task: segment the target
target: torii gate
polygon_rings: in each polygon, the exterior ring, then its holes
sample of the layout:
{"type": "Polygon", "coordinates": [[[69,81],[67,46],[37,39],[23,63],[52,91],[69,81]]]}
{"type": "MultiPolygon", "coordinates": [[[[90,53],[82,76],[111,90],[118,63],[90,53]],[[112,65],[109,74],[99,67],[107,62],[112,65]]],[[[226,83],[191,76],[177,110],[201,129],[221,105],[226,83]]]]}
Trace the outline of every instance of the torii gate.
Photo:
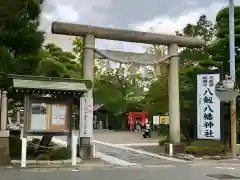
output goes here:
{"type": "MultiPolygon", "coordinates": [[[[95,38],[131,42],[152,44],[159,45],[167,45],[168,47],[169,71],[168,80],[169,111],[169,133],[170,139],[173,144],[180,144],[180,113],[179,90],[179,68],[178,47],[201,47],[204,43],[203,41],[196,38],[190,37],[178,36],[136,31],[108,28],[93,26],[74,24],[70,23],[56,22],[52,22],[52,33],[57,34],[67,35],[74,36],[79,36],[84,37],[84,61],[83,65],[84,75],[84,79],[93,80],[93,74],[95,54],[94,51],[98,51],[95,48],[95,38]]],[[[91,135],[88,135],[88,137],[80,137],[80,148],[79,152],[81,157],[85,159],[92,156],[91,145],[91,135]]],[[[90,127],[89,131],[92,132],[92,112],[91,111],[87,120],[90,127]]],[[[90,102],[89,107],[92,106],[92,91],[89,91],[86,96],[90,102]]],[[[109,51],[105,51],[105,54],[100,51],[98,53],[102,56],[108,56],[110,55],[109,51]]],[[[79,124],[85,124],[84,122],[79,124]]],[[[114,53],[110,54],[113,55],[114,53]]]]}

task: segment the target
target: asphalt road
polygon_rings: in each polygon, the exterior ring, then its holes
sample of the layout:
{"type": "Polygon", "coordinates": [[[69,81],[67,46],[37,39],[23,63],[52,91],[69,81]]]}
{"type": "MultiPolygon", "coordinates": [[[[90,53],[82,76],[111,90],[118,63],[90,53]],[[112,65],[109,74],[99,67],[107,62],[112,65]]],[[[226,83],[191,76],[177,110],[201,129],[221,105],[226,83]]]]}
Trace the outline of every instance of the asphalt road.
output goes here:
{"type": "MultiPolygon", "coordinates": [[[[0,180],[4,179],[13,180],[51,180],[55,179],[60,180],[64,180],[68,179],[75,180],[123,180],[162,180],[214,180],[223,179],[227,180],[234,179],[240,179],[240,165],[213,163],[215,164],[201,163],[190,163],[176,162],[152,157],[142,154],[136,153],[123,149],[105,145],[100,143],[96,143],[96,151],[111,157],[115,158],[115,162],[121,160],[136,164],[138,165],[127,165],[121,166],[111,165],[107,167],[81,167],[78,169],[69,168],[61,169],[26,169],[17,171],[17,170],[0,170],[0,180]]],[[[134,143],[138,137],[138,136],[134,139],[131,134],[121,133],[117,136],[113,133],[100,133],[96,135],[95,139],[111,143],[115,142],[115,144],[130,143],[134,143]]],[[[58,137],[61,139],[66,141],[66,137],[58,137]]]]}
{"type": "Polygon", "coordinates": [[[235,168],[230,168],[226,167],[218,168],[214,166],[193,166],[184,164],[180,164],[176,167],[140,167],[136,166],[124,167],[103,167],[99,168],[89,167],[82,167],[77,170],[71,169],[29,169],[17,171],[15,170],[0,170],[0,179],[17,180],[51,180],[55,179],[60,180],[67,180],[65,179],[78,180],[80,179],[85,180],[141,180],[197,180],[217,180],[221,178],[214,178],[209,176],[216,176],[221,174],[222,180],[225,175],[225,180],[234,179],[240,179],[240,166],[235,168]]]}

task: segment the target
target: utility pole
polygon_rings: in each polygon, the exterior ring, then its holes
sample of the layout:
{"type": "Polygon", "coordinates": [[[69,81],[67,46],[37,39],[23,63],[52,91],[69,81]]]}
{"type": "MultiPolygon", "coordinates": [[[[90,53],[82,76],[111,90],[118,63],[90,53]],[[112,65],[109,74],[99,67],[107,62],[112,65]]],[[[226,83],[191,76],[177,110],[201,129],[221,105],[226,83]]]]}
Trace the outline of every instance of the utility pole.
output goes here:
{"type": "MultiPolygon", "coordinates": [[[[235,82],[235,34],[234,15],[234,0],[229,0],[229,48],[230,66],[230,75],[233,81],[235,82]]],[[[236,119],[236,99],[235,97],[231,103],[231,141],[232,155],[233,159],[235,159],[237,155],[236,151],[237,137],[237,131],[236,126],[237,128],[236,119]]]]}

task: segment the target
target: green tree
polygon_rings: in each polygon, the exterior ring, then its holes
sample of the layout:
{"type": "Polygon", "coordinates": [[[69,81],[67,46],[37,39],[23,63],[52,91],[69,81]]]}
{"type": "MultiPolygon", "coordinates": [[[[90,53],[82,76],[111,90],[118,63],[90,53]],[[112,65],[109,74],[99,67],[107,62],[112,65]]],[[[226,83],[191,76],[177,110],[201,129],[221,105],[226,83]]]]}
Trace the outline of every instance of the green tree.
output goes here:
{"type": "MultiPolygon", "coordinates": [[[[94,90],[95,98],[96,102],[100,102],[117,114],[122,115],[126,113],[128,111],[132,111],[134,106],[134,110],[138,110],[140,109],[136,107],[139,107],[140,103],[139,103],[144,96],[143,86],[141,88],[138,79],[140,78],[136,76],[130,76],[126,77],[121,74],[119,74],[119,71],[123,70],[124,68],[119,67],[116,71],[107,72],[102,71],[104,72],[99,73],[99,75],[95,80],[95,86],[94,90]],[[114,99],[111,95],[110,94],[114,95],[114,99]]],[[[99,71],[101,71],[100,68],[99,71]]]]}
{"type": "Polygon", "coordinates": [[[189,126],[191,127],[190,129],[192,130],[196,127],[197,113],[197,103],[196,99],[197,89],[197,74],[204,70],[208,70],[214,67],[218,67],[220,64],[212,60],[209,52],[209,48],[214,39],[215,31],[214,25],[209,21],[205,15],[201,15],[196,25],[188,24],[183,30],[183,35],[191,36],[194,37],[198,37],[205,41],[205,45],[200,48],[185,48],[180,54],[180,95],[181,109],[182,131],[188,136],[194,136],[195,131],[189,132],[189,126]]]}
{"type": "Polygon", "coordinates": [[[161,74],[157,79],[156,81],[153,81],[148,90],[143,101],[144,107],[144,109],[148,112],[150,116],[155,115],[160,115],[164,114],[168,112],[168,66],[164,64],[162,65],[161,66],[161,74]]]}
{"type": "Polygon", "coordinates": [[[76,62],[75,56],[71,53],[69,52],[65,52],[59,47],[58,47],[54,44],[49,44],[45,45],[42,50],[42,58],[38,65],[36,72],[38,75],[42,75],[52,77],[61,77],[72,78],[76,78],[80,79],[82,76],[80,68],[80,64],[76,62]]]}
{"type": "Polygon", "coordinates": [[[109,70],[111,71],[106,71],[103,63],[102,65],[98,65],[95,69],[94,89],[93,94],[94,92],[94,102],[97,104],[104,104],[105,107],[114,113],[117,119],[118,123],[117,124],[121,125],[121,128],[126,128],[127,123],[126,122],[126,118],[125,113],[131,111],[142,111],[141,104],[141,100],[144,96],[144,92],[143,88],[139,85],[138,77],[128,76],[127,77],[120,73],[125,68],[118,68],[109,70]]]}
{"type": "MultiPolygon", "coordinates": [[[[210,53],[213,61],[217,62],[222,71],[223,74],[229,74],[229,9],[227,8],[223,8],[223,9],[219,11],[216,17],[216,22],[215,26],[216,30],[216,38],[214,42],[212,44],[210,48],[210,53]]],[[[236,61],[236,81],[239,86],[240,82],[240,30],[240,6],[235,6],[235,38],[235,49],[236,57],[235,55],[236,61]]],[[[225,109],[224,114],[224,134],[225,142],[227,145],[230,141],[230,120],[229,122],[230,116],[230,108],[229,104],[225,103],[224,106],[225,109]]],[[[240,114],[237,107],[237,118],[239,119],[240,114]]],[[[237,101],[237,105],[239,108],[239,104],[237,101]]]]}
{"type": "MultiPolygon", "coordinates": [[[[168,65],[166,64],[160,64],[159,66],[160,74],[162,75],[156,75],[158,76],[154,77],[151,78],[156,80],[152,81],[150,86],[143,101],[144,106],[144,110],[148,112],[150,116],[155,115],[164,114],[168,112],[168,65]]],[[[161,57],[162,56],[164,56],[167,52],[167,47],[163,46],[158,46],[155,45],[147,47],[147,52],[151,54],[156,54],[161,57]]],[[[154,71],[158,71],[156,67],[154,71]]],[[[157,72],[154,73],[157,74],[157,72]]]]}
{"type": "Polygon", "coordinates": [[[80,71],[83,78],[83,66],[82,68],[83,62],[83,55],[84,51],[83,44],[83,39],[80,37],[76,37],[73,41],[73,53],[74,53],[76,57],[77,63],[79,63],[80,71]]]}
{"type": "MultiPolygon", "coordinates": [[[[215,26],[216,30],[216,38],[212,45],[210,49],[211,57],[212,55],[212,60],[220,64],[220,68],[221,67],[224,74],[229,74],[229,18],[228,16],[229,12],[229,8],[225,8],[218,12],[218,13],[216,17],[216,22],[215,26]]],[[[239,65],[240,59],[240,6],[235,6],[235,43],[236,49],[235,47],[236,57],[236,80],[239,85],[240,82],[240,63],[239,65]]]]}
{"type": "Polygon", "coordinates": [[[1,54],[0,57],[1,69],[0,67],[1,72],[23,74],[30,74],[36,71],[38,63],[40,59],[38,55],[44,40],[44,36],[43,32],[37,30],[39,23],[40,7],[41,1],[37,2],[33,0],[2,0],[0,3],[0,50],[1,54]]]}

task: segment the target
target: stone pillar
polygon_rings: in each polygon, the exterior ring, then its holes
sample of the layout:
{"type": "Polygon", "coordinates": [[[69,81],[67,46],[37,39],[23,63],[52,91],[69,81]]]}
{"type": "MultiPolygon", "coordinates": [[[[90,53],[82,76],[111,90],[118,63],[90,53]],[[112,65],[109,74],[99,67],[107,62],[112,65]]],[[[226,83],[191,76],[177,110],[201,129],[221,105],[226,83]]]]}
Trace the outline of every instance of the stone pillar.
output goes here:
{"type": "Polygon", "coordinates": [[[67,143],[67,147],[69,151],[69,152],[73,153],[71,152],[72,148],[72,142],[73,132],[73,128],[74,122],[73,124],[72,109],[72,103],[71,105],[72,101],[69,105],[68,103],[69,108],[68,106],[68,121],[69,119],[68,125],[69,131],[67,139],[68,145],[67,143]]]}
{"type": "Polygon", "coordinates": [[[6,131],[7,125],[7,120],[8,116],[7,112],[8,114],[7,105],[7,100],[8,102],[7,97],[7,92],[5,91],[2,92],[1,105],[1,131],[6,131]]]}
{"type": "MultiPolygon", "coordinates": [[[[176,144],[180,144],[180,110],[179,91],[179,58],[176,56],[174,56],[170,58],[169,66],[168,79],[168,86],[169,106],[169,135],[171,143],[176,144]]],[[[168,48],[168,55],[177,55],[178,53],[178,45],[176,44],[170,44],[168,48]]]]}
{"type": "Polygon", "coordinates": [[[109,119],[109,117],[110,116],[106,115],[105,124],[105,129],[108,129],[109,127],[109,121],[108,123],[109,119]]]}
{"type": "MultiPolygon", "coordinates": [[[[79,154],[82,159],[88,159],[93,157],[93,147],[91,143],[92,134],[93,130],[93,110],[92,112],[93,106],[93,93],[91,88],[85,95],[85,96],[88,100],[87,99],[88,104],[87,113],[88,126],[86,130],[88,135],[84,135],[80,131],[79,146],[79,154]]],[[[95,39],[94,35],[90,34],[87,34],[84,39],[84,52],[83,67],[83,71],[84,79],[93,81],[94,73],[94,53],[95,43],[95,39]]],[[[79,124],[83,126],[85,122],[81,122],[79,124]]],[[[81,121],[84,119],[80,118],[80,122],[81,121]]],[[[83,129],[80,126],[79,130],[83,129]]]]}
{"type": "Polygon", "coordinates": [[[7,112],[8,114],[7,105],[7,92],[5,91],[3,91],[1,97],[1,118],[0,140],[0,166],[9,165],[10,163],[9,145],[9,131],[7,131],[7,112]]]}

